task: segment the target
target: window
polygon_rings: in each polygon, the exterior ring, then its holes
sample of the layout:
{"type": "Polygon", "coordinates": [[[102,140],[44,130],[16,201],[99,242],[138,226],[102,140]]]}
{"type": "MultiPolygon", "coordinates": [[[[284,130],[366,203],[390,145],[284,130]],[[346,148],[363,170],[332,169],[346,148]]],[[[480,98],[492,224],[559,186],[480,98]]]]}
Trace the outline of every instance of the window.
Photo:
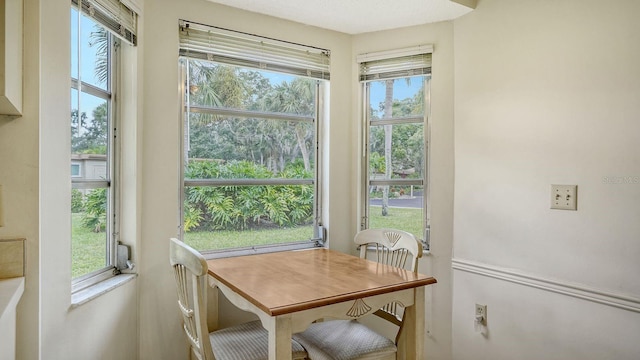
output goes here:
{"type": "Polygon", "coordinates": [[[81,164],[79,163],[72,163],[71,166],[71,176],[74,177],[81,177],[81,164]]]}
{"type": "Polygon", "coordinates": [[[229,255],[318,246],[323,240],[321,212],[320,128],[324,116],[321,105],[328,87],[328,51],[182,21],[180,25],[183,115],[183,171],[182,232],[183,240],[193,247],[212,256],[229,255]]]}
{"type": "Polygon", "coordinates": [[[118,122],[115,95],[119,49],[124,43],[121,39],[135,43],[135,14],[115,0],[71,0],[71,115],[70,119],[71,139],[71,176],[72,192],[71,207],[72,229],[72,289],[76,291],[112,276],[118,272],[115,267],[117,239],[118,151],[117,137],[118,122]]]}
{"type": "Polygon", "coordinates": [[[429,220],[428,203],[428,143],[429,89],[431,66],[431,47],[420,46],[414,48],[382,53],[365,54],[358,57],[360,65],[360,80],[362,84],[364,125],[363,150],[362,185],[361,229],[372,228],[395,228],[407,231],[421,239],[428,250],[429,220]]]}

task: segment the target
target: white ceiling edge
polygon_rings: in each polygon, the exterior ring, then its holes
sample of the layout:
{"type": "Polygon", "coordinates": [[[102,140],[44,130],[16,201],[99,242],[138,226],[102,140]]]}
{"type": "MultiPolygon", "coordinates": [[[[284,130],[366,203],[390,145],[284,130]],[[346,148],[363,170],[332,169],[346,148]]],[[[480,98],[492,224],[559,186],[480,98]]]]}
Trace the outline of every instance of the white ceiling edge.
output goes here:
{"type": "Polygon", "coordinates": [[[466,14],[474,9],[478,0],[312,0],[208,0],[215,3],[322,28],[353,35],[370,32],[379,31],[451,20],[466,14]]]}

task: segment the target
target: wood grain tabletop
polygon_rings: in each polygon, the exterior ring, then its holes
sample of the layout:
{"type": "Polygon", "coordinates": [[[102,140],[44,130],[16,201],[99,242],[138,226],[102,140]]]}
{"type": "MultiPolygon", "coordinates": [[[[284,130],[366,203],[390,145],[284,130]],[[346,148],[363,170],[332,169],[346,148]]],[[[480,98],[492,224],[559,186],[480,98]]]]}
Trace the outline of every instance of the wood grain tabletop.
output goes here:
{"type": "Polygon", "coordinates": [[[332,304],[436,283],[436,280],[432,277],[397,268],[328,249],[313,249],[307,250],[281,252],[208,260],[209,274],[271,316],[275,316],[332,304]]]}

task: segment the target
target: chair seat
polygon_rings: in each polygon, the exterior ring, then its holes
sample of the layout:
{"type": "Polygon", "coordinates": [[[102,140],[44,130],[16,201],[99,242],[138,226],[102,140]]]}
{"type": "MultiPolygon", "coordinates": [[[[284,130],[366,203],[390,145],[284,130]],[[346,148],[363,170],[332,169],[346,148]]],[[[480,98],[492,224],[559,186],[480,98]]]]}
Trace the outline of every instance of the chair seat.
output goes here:
{"type": "Polygon", "coordinates": [[[393,341],[354,320],[332,320],[311,324],[304,332],[293,335],[294,340],[298,342],[306,349],[311,360],[345,360],[389,358],[394,359],[397,348],[393,341]]]}
{"type": "MultiPolygon", "coordinates": [[[[211,343],[214,355],[217,360],[268,360],[268,333],[262,326],[260,320],[250,322],[216,331],[209,334],[209,338],[211,343]]],[[[307,354],[304,348],[296,341],[292,339],[292,352],[294,360],[303,359],[307,359],[307,354]]]]}

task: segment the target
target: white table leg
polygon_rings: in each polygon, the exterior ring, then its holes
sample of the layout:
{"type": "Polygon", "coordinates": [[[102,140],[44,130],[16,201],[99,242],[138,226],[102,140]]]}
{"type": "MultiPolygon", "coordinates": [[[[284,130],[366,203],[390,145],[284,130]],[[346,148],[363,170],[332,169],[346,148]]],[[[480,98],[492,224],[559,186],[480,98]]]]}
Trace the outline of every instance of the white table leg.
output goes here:
{"type": "Polygon", "coordinates": [[[425,323],[425,287],[419,287],[414,290],[414,305],[405,309],[405,320],[403,332],[405,349],[405,354],[407,359],[413,359],[420,360],[425,359],[424,345],[425,337],[425,331],[424,327],[425,323]]]}
{"type": "Polygon", "coordinates": [[[207,287],[207,293],[208,297],[207,299],[208,321],[208,328],[210,332],[214,331],[219,329],[219,314],[218,303],[219,305],[218,299],[219,293],[218,288],[212,287],[207,287]]]}
{"type": "Polygon", "coordinates": [[[280,315],[282,316],[273,317],[269,323],[268,329],[269,335],[269,360],[292,360],[291,345],[292,330],[291,327],[291,319],[290,315],[280,315]]]}

